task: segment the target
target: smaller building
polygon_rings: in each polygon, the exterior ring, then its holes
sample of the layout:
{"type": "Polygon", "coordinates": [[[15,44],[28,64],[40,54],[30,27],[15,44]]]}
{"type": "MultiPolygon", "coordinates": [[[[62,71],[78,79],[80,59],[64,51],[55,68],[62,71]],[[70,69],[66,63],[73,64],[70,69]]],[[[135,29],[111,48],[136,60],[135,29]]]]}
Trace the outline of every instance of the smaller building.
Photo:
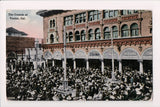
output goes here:
{"type": "Polygon", "coordinates": [[[35,38],[27,37],[27,34],[12,27],[6,29],[6,35],[7,33],[6,38],[6,56],[8,60],[11,59],[23,59],[24,57],[25,52],[25,48],[34,48],[35,44],[35,38]]]}
{"type": "Polygon", "coordinates": [[[7,36],[21,36],[19,37],[24,36],[25,36],[29,35],[24,32],[18,30],[12,27],[10,27],[6,29],[7,36]]]}

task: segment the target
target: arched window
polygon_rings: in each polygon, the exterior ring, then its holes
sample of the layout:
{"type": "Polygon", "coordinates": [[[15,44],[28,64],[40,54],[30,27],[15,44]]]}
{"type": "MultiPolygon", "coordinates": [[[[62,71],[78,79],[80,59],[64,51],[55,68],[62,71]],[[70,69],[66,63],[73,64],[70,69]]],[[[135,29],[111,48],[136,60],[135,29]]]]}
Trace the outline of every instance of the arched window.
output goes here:
{"type": "Polygon", "coordinates": [[[53,24],[52,20],[50,20],[50,28],[52,28],[52,24],[53,24]]]}
{"type": "Polygon", "coordinates": [[[127,26],[126,24],[122,26],[121,31],[121,36],[124,37],[128,37],[129,35],[128,28],[128,24],[127,26]]]}
{"type": "Polygon", "coordinates": [[[55,20],[53,20],[53,27],[55,27],[55,20]]]}
{"type": "Polygon", "coordinates": [[[80,41],[80,36],[79,31],[76,31],[75,34],[75,41],[80,41]]]}
{"type": "Polygon", "coordinates": [[[134,23],[135,24],[132,24],[130,28],[131,32],[131,36],[138,36],[139,34],[138,24],[134,23]]]}
{"type": "Polygon", "coordinates": [[[98,27],[95,31],[95,40],[99,40],[101,38],[100,35],[100,29],[98,27]]]}
{"type": "Polygon", "coordinates": [[[69,37],[67,31],[65,37],[66,35],[66,42],[69,42],[69,37]]]}
{"type": "Polygon", "coordinates": [[[85,35],[86,35],[84,30],[82,30],[81,33],[81,41],[84,41],[85,39],[85,35]]]}
{"type": "Polygon", "coordinates": [[[112,28],[112,32],[113,38],[118,38],[118,30],[117,26],[113,26],[112,28]]]}
{"type": "Polygon", "coordinates": [[[93,38],[93,30],[91,28],[88,33],[89,35],[89,40],[93,40],[94,36],[93,38]]]}
{"type": "Polygon", "coordinates": [[[52,33],[50,36],[50,43],[54,43],[54,35],[52,33]]]}
{"type": "Polygon", "coordinates": [[[105,27],[104,30],[104,39],[109,39],[110,37],[110,32],[108,27],[105,27]]]}
{"type": "Polygon", "coordinates": [[[73,41],[73,33],[71,31],[69,34],[69,42],[72,41],[73,41]]]}

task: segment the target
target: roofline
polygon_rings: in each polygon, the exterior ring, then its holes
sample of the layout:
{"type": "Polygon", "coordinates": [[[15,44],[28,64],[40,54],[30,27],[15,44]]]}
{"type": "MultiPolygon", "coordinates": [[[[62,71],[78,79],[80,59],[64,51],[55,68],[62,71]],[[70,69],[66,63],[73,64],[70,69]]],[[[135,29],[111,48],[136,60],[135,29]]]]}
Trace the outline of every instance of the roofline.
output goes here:
{"type": "Polygon", "coordinates": [[[59,14],[70,11],[71,10],[41,10],[37,12],[36,13],[36,14],[42,17],[45,17],[54,15],[59,14]]]}

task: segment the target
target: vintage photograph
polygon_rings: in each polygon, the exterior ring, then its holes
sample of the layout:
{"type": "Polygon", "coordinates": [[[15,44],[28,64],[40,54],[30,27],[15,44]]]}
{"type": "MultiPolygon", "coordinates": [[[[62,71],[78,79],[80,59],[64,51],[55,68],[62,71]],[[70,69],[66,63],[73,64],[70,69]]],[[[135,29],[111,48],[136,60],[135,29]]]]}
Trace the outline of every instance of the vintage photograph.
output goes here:
{"type": "Polygon", "coordinates": [[[152,31],[152,10],[138,10],[134,9],[130,10],[113,10],[109,9],[99,10],[64,10],[66,9],[59,10],[54,9],[52,10],[7,10],[6,13],[6,90],[7,100],[22,101],[153,101],[153,68],[152,31]]]}

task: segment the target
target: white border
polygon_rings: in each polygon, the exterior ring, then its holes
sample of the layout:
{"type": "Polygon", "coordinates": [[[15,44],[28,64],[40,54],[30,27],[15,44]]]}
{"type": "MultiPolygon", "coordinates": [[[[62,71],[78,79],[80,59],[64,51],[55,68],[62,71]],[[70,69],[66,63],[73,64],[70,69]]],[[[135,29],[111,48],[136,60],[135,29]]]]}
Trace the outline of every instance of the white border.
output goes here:
{"type": "Polygon", "coordinates": [[[116,106],[121,107],[151,107],[160,107],[160,73],[159,68],[160,52],[159,48],[160,44],[160,36],[159,38],[160,30],[160,11],[159,13],[160,7],[160,2],[158,1],[148,1],[150,0],[144,1],[137,0],[133,1],[126,1],[128,0],[120,1],[90,1],[91,0],[81,1],[61,1],[56,0],[58,1],[45,1],[47,2],[39,1],[1,1],[0,4],[0,42],[1,46],[0,51],[0,96],[0,102],[2,107],[54,107],[69,107],[74,106],[78,107],[85,106],[90,107],[88,106],[95,107],[99,106],[103,107],[107,106],[116,107],[116,106]],[[119,101],[121,102],[115,101],[114,102],[110,101],[105,102],[103,101],[98,101],[100,102],[94,101],[85,102],[77,101],[64,102],[48,101],[7,101],[6,98],[6,69],[5,65],[6,59],[5,60],[6,50],[6,39],[5,35],[6,27],[6,10],[9,9],[39,9],[106,9],[143,9],[152,10],[153,12],[153,64],[153,80],[154,78],[153,85],[153,101],[119,101]]]}

